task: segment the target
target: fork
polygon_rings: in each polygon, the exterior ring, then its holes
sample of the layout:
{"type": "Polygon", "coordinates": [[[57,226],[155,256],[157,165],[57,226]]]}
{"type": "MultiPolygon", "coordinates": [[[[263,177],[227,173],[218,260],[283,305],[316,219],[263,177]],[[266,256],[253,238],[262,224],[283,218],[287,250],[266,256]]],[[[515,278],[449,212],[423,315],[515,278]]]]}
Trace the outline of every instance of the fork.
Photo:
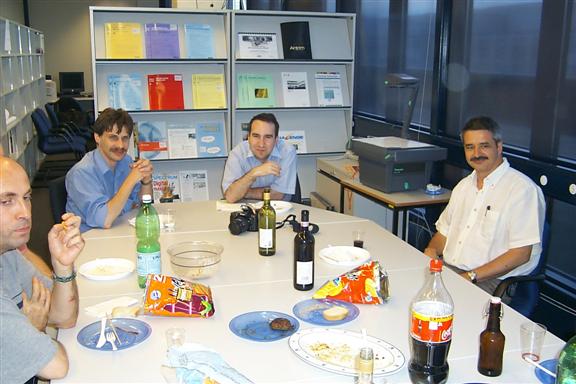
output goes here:
{"type": "Polygon", "coordinates": [[[113,332],[109,331],[106,334],[106,340],[111,343],[113,352],[114,351],[118,350],[117,349],[115,342],[116,338],[113,332]]]}

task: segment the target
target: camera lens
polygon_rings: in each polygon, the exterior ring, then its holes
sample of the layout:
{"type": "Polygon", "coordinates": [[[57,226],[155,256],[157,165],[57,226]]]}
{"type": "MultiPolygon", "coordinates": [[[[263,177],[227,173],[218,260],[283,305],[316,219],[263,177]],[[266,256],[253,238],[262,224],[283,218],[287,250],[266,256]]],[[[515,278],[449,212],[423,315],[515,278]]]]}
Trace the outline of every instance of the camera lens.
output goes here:
{"type": "Polygon", "coordinates": [[[235,235],[239,235],[247,230],[249,226],[249,221],[244,218],[240,217],[234,219],[230,222],[228,227],[231,234],[235,235]]]}

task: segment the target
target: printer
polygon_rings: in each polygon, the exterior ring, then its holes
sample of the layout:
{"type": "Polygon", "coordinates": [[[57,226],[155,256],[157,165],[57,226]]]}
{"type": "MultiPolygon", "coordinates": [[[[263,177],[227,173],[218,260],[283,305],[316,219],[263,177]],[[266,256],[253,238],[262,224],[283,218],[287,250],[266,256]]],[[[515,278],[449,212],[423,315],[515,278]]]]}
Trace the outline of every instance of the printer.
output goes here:
{"type": "Polygon", "coordinates": [[[352,149],[358,156],[359,160],[360,182],[368,186],[386,193],[413,190],[424,188],[429,181],[433,161],[444,160],[447,156],[447,150],[437,146],[397,137],[375,137],[371,138],[352,138],[352,149]]]}

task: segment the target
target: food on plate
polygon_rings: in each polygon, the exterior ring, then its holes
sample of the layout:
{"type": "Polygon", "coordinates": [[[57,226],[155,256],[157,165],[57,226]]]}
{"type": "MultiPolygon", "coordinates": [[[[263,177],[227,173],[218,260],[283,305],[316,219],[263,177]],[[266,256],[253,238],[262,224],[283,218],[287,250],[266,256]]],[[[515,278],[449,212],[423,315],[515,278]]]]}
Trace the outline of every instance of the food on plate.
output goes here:
{"type": "Polygon", "coordinates": [[[318,299],[328,298],[355,303],[366,304],[380,304],[389,299],[388,282],[388,276],[386,272],[381,269],[379,262],[374,261],[358,266],[358,267],[327,282],[313,295],[313,298],[318,299]]]}
{"type": "Polygon", "coordinates": [[[322,312],[322,315],[326,320],[331,321],[338,321],[344,319],[348,315],[349,311],[347,308],[339,306],[334,306],[328,309],[327,309],[322,312]]]}
{"type": "Polygon", "coordinates": [[[347,367],[353,367],[355,363],[355,360],[358,350],[354,349],[348,344],[337,344],[333,345],[323,342],[317,342],[309,346],[311,352],[319,359],[326,362],[347,367]]]}
{"type": "Polygon", "coordinates": [[[281,317],[280,317],[273,319],[269,324],[271,329],[276,330],[280,330],[284,331],[291,330],[295,327],[293,325],[288,319],[281,317]]]}
{"type": "Polygon", "coordinates": [[[112,313],[112,317],[115,318],[128,318],[137,317],[138,314],[140,310],[140,306],[118,306],[113,308],[112,313]]]}
{"type": "Polygon", "coordinates": [[[147,278],[144,305],[144,310],[146,314],[182,317],[210,317],[215,313],[212,297],[211,288],[205,285],[174,277],[157,274],[149,274],[147,278]]]}

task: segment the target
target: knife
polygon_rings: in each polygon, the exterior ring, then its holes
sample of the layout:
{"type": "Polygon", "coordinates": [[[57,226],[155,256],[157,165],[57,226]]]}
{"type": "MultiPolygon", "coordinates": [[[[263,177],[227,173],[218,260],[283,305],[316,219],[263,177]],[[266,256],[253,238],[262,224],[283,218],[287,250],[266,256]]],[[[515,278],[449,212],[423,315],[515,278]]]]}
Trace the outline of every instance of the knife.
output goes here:
{"type": "Polygon", "coordinates": [[[107,319],[104,317],[102,318],[101,319],[101,324],[99,337],[96,346],[96,348],[101,348],[106,342],[105,333],[106,323],[107,319]]]}

